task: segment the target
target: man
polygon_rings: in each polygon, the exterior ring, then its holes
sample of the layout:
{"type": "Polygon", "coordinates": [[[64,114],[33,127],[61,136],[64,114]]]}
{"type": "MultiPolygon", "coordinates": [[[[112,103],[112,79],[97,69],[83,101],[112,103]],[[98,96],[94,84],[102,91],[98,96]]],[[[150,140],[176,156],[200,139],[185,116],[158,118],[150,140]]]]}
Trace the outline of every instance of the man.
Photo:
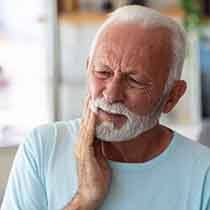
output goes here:
{"type": "Polygon", "coordinates": [[[132,210],[149,210],[153,209],[162,210],[210,210],[210,154],[209,149],[182,136],[159,123],[160,114],[170,112],[185,92],[186,88],[186,82],[180,79],[185,53],[185,39],[183,30],[173,21],[150,9],[138,6],[128,6],[119,9],[112,14],[99,30],[92,45],[87,63],[88,85],[88,95],[82,119],[66,122],[60,122],[35,128],[18,152],[10,176],[3,204],[1,210],[43,210],[47,209],[82,210],[119,210],[123,209],[132,210]]]}

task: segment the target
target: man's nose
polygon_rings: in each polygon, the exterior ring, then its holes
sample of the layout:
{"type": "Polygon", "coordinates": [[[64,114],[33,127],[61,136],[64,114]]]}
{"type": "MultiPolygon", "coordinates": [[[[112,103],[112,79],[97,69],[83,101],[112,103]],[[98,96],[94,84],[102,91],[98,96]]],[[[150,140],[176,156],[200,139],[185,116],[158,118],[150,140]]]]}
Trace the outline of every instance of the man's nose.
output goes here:
{"type": "Polygon", "coordinates": [[[106,101],[112,104],[112,103],[123,102],[124,98],[124,91],[123,84],[122,80],[121,80],[118,78],[113,78],[112,80],[107,83],[103,92],[103,95],[106,101]]]}

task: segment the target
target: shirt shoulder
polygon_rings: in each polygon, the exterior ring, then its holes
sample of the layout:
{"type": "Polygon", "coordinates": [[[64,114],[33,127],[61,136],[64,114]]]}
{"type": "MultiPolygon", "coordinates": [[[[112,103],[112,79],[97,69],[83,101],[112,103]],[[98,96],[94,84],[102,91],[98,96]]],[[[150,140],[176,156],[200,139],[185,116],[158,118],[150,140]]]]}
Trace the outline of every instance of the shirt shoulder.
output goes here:
{"type": "Polygon", "coordinates": [[[183,161],[185,161],[185,163],[190,163],[190,162],[198,166],[199,167],[207,170],[210,166],[210,150],[208,147],[201,144],[197,141],[194,141],[178,133],[175,133],[175,139],[176,143],[175,152],[176,155],[179,155],[180,160],[182,158],[183,161]]]}
{"type": "Polygon", "coordinates": [[[75,141],[75,137],[78,135],[80,123],[80,119],[74,119],[76,120],[64,121],[59,121],[51,123],[41,125],[33,129],[30,135],[33,135],[34,138],[29,139],[33,142],[31,142],[29,143],[35,144],[39,147],[53,147],[53,145],[61,144],[65,142],[66,141],[74,143],[75,141]]]}
{"type": "Polygon", "coordinates": [[[80,123],[80,119],[74,119],[76,120],[64,121],[60,121],[41,125],[33,129],[29,134],[25,141],[21,147],[24,147],[30,154],[36,158],[36,162],[38,166],[38,168],[43,170],[42,173],[43,177],[45,175],[51,162],[56,159],[63,155],[73,151],[74,145],[76,141],[79,131],[80,123]]]}

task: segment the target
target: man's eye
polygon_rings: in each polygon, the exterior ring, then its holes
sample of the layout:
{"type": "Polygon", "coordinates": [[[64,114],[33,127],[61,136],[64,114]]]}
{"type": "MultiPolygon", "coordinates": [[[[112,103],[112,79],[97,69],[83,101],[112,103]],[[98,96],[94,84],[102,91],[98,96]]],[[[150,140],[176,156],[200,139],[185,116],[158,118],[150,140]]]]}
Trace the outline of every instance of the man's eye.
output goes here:
{"type": "Polygon", "coordinates": [[[94,71],[95,76],[102,79],[105,79],[111,76],[111,73],[107,71],[94,71]]]}
{"type": "Polygon", "coordinates": [[[139,81],[138,81],[135,79],[131,77],[130,78],[129,76],[128,81],[129,86],[139,88],[144,88],[146,85],[139,81]]]}

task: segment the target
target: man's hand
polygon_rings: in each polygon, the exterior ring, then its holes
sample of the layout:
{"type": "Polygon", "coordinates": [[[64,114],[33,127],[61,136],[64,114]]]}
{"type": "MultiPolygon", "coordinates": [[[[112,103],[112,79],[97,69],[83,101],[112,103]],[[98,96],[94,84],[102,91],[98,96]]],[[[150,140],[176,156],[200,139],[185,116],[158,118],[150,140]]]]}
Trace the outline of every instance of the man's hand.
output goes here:
{"type": "Polygon", "coordinates": [[[76,149],[77,165],[78,178],[79,182],[79,187],[76,195],[76,200],[80,203],[79,206],[82,206],[81,209],[85,209],[92,210],[97,208],[101,203],[104,199],[105,196],[108,191],[111,179],[111,171],[106,159],[102,154],[99,140],[96,140],[95,135],[96,117],[94,113],[90,109],[90,99],[88,99],[85,106],[82,120],[80,129],[80,133],[76,149]]]}

